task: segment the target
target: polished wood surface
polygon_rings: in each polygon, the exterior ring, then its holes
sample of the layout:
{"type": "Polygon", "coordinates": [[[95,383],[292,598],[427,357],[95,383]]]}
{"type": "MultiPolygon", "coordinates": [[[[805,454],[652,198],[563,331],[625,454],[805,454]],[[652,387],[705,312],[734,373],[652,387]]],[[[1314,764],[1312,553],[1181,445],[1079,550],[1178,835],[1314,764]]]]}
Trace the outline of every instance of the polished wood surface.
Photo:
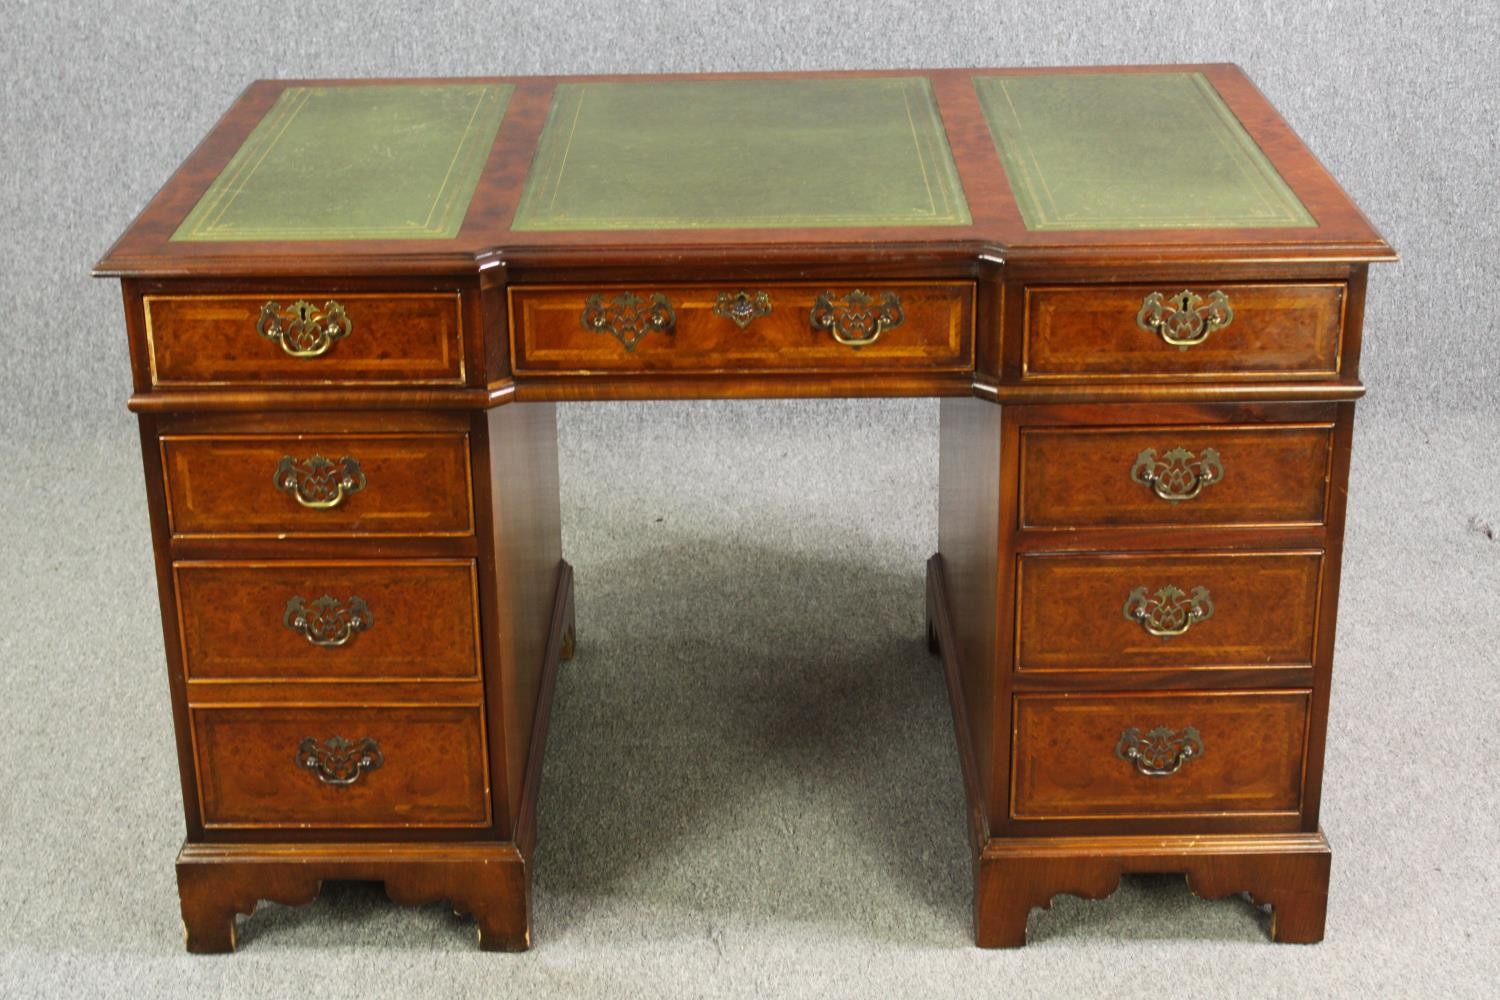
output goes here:
{"type": "Polygon", "coordinates": [[[1055,672],[1164,667],[1183,669],[1311,667],[1314,655],[1323,561],[1322,552],[1167,552],[1151,553],[1026,553],[1017,558],[1017,672],[1055,672]],[[1146,601],[1185,609],[1191,595],[1201,587],[1213,607],[1208,618],[1185,621],[1181,635],[1154,635],[1139,621],[1128,616],[1134,594],[1143,587],[1146,601]],[[1160,590],[1175,586],[1181,595],[1158,599],[1160,590]]]}
{"type": "Polygon", "coordinates": [[[1006,604],[1012,577],[1001,571],[1000,526],[1004,502],[1002,464],[1009,456],[1002,454],[998,435],[1003,417],[1001,408],[972,398],[942,401],[940,412],[939,493],[939,560],[951,585],[937,593],[929,570],[927,625],[929,649],[939,652],[938,615],[947,616],[955,636],[943,647],[952,652],[954,667],[948,684],[963,691],[955,711],[960,737],[973,759],[973,785],[981,790],[991,788],[994,762],[990,752],[997,724],[995,708],[997,651],[1006,645],[1014,617],[995,613],[1006,604]]]}
{"type": "Polygon", "coordinates": [[[1082,818],[1103,820],[1124,817],[1238,813],[1284,813],[1294,815],[1299,811],[1309,697],[1307,692],[1176,692],[1169,694],[1054,695],[1030,694],[1016,696],[1011,811],[1014,819],[1082,818]],[[1131,729],[1145,735],[1160,726],[1179,736],[1189,727],[1201,735],[1203,751],[1184,759],[1172,758],[1176,773],[1149,776],[1116,751],[1131,729]]]}
{"type": "Polygon", "coordinates": [[[1253,426],[1164,424],[1156,427],[1093,427],[1029,429],[1021,433],[1019,524],[1029,529],[1061,529],[1092,526],[1157,525],[1175,526],[1320,524],[1325,516],[1327,479],[1332,445],[1332,425],[1253,426]],[[1224,472],[1190,499],[1166,500],[1150,485],[1131,475],[1142,453],[1151,450],[1164,464],[1176,449],[1184,449],[1200,462],[1209,448],[1218,453],[1224,472]]]}
{"type": "Polygon", "coordinates": [[[1338,376],[1345,290],[1341,283],[1314,283],[1253,285],[1187,281],[1180,285],[1038,285],[1025,288],[1024,377],[1031,380],[1052,378],[1203,379],[1265,378],[1269,380],[1334,378],[1338,376]],[[1146,299],[1155,293],[1170,298],[1185,289],[1205,299],[1213,292],[1225,293],[1233,318],[1224,326],[1204,333],[1202,342],[1181,348],[1142,328],[1137,318],[1146,299]]]}
{"type": "MultiPolygon", "coordinates": [[[[1319,940],[1326,899],[1327,848],[1317,827],[1351,409],[1303,403],[1008,405],[1004,421],[943,423],[943,448],[959,446],[975,458],[998,454],[999,495],[985,496],[964,483],[959,459],[940,466],[940,556],[929,565],[928,596],[972,615],[998,605],[987,685],[965,684],[975,623],[929,610],[949,681],[971,809],[971,836],[976,858],[976,941],[989,947],[1024,944],[1027,912],[1059,892],[1106,896],[1126,871],[1182,871],[1209,896],[1244,890],[1276,904],[1276,940],[1319,940]],[[1317,515],[1278,521],[1265,515],[1277,500],[1248,503],[1239,521],[1216,516],[1196,525],[1174,517],[1111,523],[1108,517],[1075,517],[1057,526],[1033,526],[1025,517],[1027,438],[1037,433],[1065,441],[1134,433],[1138,428],[1219,430],[1232,434],[1314,434],[1317,474],[1306,479],[1317,515]],[[1212,593],[1214,613],[1174,636],[1152,636],[1124,613],[1131,590],[1146,586],[1148,598],[1167,585],[1212,593]],[[1116,752],[1128,729],[1143,737],[1160,725],[1175,735],[1193,726],[1206,751],[1169,775],[1144,775],[1116,752]],[[974,546],[993,553],[994,590],[948,584],[949,566],[972,564],[974,546]],[[1207,768],[1214,744],[1234,751],[1207,768]],[[1197,721],[1176,714],[1180,706],[1194,706],[1197,721]],[[1248,612],[1232,595],[1256,602],[1248,612]],[[970,721],[989,720],[980,736],[970,721]]],[[[1044,503],[1077,496],[1083,509],[1108,515],[1110,507],[1064,476],[1031,495],[1044,503]]],[[[1190,500],[1166,501],[1150,492],[1144,510],[1187,507],[1229,484],[1233,468],[1224,457],[1225,476],[1190,500]]],[[[1077,450],[1071,465],[1081,479],[1097,468],[1077,450]]],[[[1113,471],[1135,491],[1126,466],[1113,471]]]]}
{"type": "Polygon", "coordinates": [[[488,826],[490,818],[483,715],[478,706],[427,704],[407,706],[321,704],[316,706],[195,705],[191,711],[204,822],[209,828],[254,827],[320,827],[488,826]],[[300,745],[309,738],[323,744],[336,737],[352,742],[374,740],[383,759],[379,767],[360,774],[348,785],[328,784],[298,762],[300,745]]]}
{"type": "Polygon", "coordinates": [[[358,293],[277,289],[273,287],[253,294],[195,295],[147,295],[143,300],[152,382],[157,385],[398,384],[463,384],[466,379],[459,292],[440,294],[386,292],[358,293]],[[282,314],[299,301],[307,301],[320,312],[331,301],[343,307],[351,329],[315,357],[297,357],[257,330],[263,307],[274,302],[282,314]]]}
{"type": "Polygon", "coordinates": [[[176,866],[186,949],[190,952],[213,954],[236,949],[236,914],[251,915],[263,899],[291,906],[307,905],[318,897],[326,880],[379,881],[392,902],[413,907],[446,902],[457,916],[474,918],[479,946],[486,951],[522,951],[531,945],[532,866],[529,857],[511,843],[478,841],[443,843],[236,844],[226,845],[187,843],[178,855],[176,866]]]}
{"type": "MultiPolygon", "coordinates": [[[[1207,66],[468,80],[477,92],[504,94],[503,111],[452,239],[364,226],[381,204],[304,229],[302,188],[265,218],[240,204],[238,227],[280,226],[284,239],[227,240],[199,226],[173,239],[245,145],[271,111],[315,86],[353,107],[370,103],[350,88],[424,86],[432,81],[259,81],[250,87],[97,266],[122,284],[187,831],[177,876],[190,951],[232,949],[235,919],[263,899],[307,903],[325,878],[380,879],[397,902],[449,901],[475,918],[483,948],[529,947],[537,807],[555,670],[575,649],[572,577],[561,550],[555,401],[940,395],[939,552],[927,565],[927,634],[948,686],[969,812],[976,942],[987,947],[1024,944],[1027,914],[1060,891],[1101,898],[1131,871],[1181,871],[1201,896],[1246,892],[1274,909],[1273,939],[1314,942],[1323,935],[1330,851],[1318,827],[1367,266],[1395,254],[1236,66],[1207,66]],[[793,184],[823,175],[792,158],[773,177],[751,169],[651,185],[650,198],[606,197],[627,173],[570,177],[568,199],[546,201],[531,168],[559,104],[583,94],[666,96],[630,106],[651,135],[687,126],[651,118],[706,80],[715,95],[864,92],[929,94],[931,134],[913,133],[928,166],[954,172],[939,214],[933,187],[883,188],[835,219],[809,186],[758,201],[693,206],[691,192],[793,184]],[[1238,163],[1256,167],[1234,204],[1194,204],[1131,187],[1142,171],[1110,168],[1107,140],[1063,136],[1088,154],[1007,172],[1015,152],[984,94],[1042,94],[1024,114],[1102,134],[1119,123],[1048,93],[1184,93],[1204,98],[1238,163]],[[817,295],[898,294],[903,318],[863,345],[842,344],[810,321],[817,295]],[[345,309],[351,329],[299,358],[257,329],[266,304],[345,309]],[[1235,314],[1192,345],[1173,345],[1140,316],[1151,294],[1193,309],[1219,291],[1235,314]],[[605,308],[624,295],[666,295],[673,314],[630,345],[583,318],[595,295],[605,308]],[[738,292],[767,292],[772,310],[740,325],[715,305],[738,292]],[[1168,756],[1143,772],[1125,749],[1160,728],[1168,756]],[[303,741],[337,738],[324,771],[299,761],[303,741]],[[574,203],[638,227],[580,229],[574,203]],[[284,487],[283,459],[312,477],[303,503],[284,487]],[[288,602],[327,598],[326,617],[300,625],[288,602]],[[382,763],[348,779],[365,739],[376,740],[382,763]],[[1057,191],[1017,190],[1044,175],[1057,191]]],[[[1207,143],[1171,163],[1174,191],[1216,191],[1222,151],[1207,143]]],[[[611,163],[611,116],[594,114],[569,169],[611,163]]],[[[728,126],[763,144],[809,109],[775,116],[769,101],[728,126]]]]}
{"type": "Polygon", "coordinates": [[[323,535],[463,535],[473,529],[468,436],[460,434],[309,435],[163,436],[161,443],[173,534],[188,536],[323,535]],[[327,510],[307,507],[293,494],[277,487],[276,473],[284,457],[303,464],[316,455],[337,463],[353,457],[367,479],[364,486],[327,510]]]}
{"type": "MultiPolygon", "coordinates": [[[[440,901],[450,903],[456,915],[474,917],[480,947],[486,950],[522,951],[531,945],[536,806],[540,788],[541,761],[558,663],[572,648],[567,639],[573,632],[573,591],[571,567],[560,564],[547,625],[530,757],[513,832],[495,839],[480,839],[481,832],[457,829],[466,840],[354,840],[355,830],[341,830],[339,842],[320,843],[310,839],[255,842],[252,830],[233,830],[233,840],[222,842],[190,837],[178,856],[176,865],[186,948],[195,954],[234,951],[236,914],[252,915],[261,899],[300,906],[317,898],[326,879],[380,881],[393,902],[419,906],[440,901]]],[[[435,839],[442,831],[427,828],[423,836],[435,839]]]]}
{"type": "Polygon", "coordinates": [[[529,768],[539,765],[546,713],[549,664],[572,658],[575,640],[572,606],[571,573],[562,559],[556,412],[552,404],[529,404],[496,408],[483,416],[482,434],[487,446],[475,468],[481,510],[487,512],[479,559],[494,586],[485,592],[486,691],[491,719],[500,723],[491,751],[497,802],[504,803],[505,831],[519,843],[528,835],[525,794],[541,780],[539,772],[528,782],[529,768]]]}
{"type": "Polygon", "coordinates": [[[719,285],[579,288],[517,287],[510,289],[511,321],[516,347],[514,370],[518,373],[789,371],[970,370],[973,364],[973,285],[965,282],[916,285],[877,281],[807,284],[762,283],[751,286],[719,285]],[[810,320],[818,296],[827,291],[835,302],[860,290],[878,302],[886,295],[897,295],[903,316],[900,324],[880,331],[875,342],[860,347],[838,343],[828,330],[814,327],[810,320]],[[671,330],[649,330],[628,349],[617,337],[587,328],[580,321],[588,301],[596,295],[606,304],[627,293],[647,302],[654,295],[664,295],[676,315],[671,330]],[[714,312],[721,294],[767,295],[769,313],[752,318],[743,329],[731,318],[714,312]]]}
{"type": "Polygon", "coordinates": [[[1323,940],[1332,852],[1321,832],[1265,835],[1182,835],[1061,837],[996,839],[982,852],[976,864],[975,921],[977,943],[985,947],[1019,947],[1025,943],[1028,916],[1034,908],[1047,908],[1055,895],[1064,893],[1095,900],[1112,895],[1124,874],[1182,872],[1191,891],[1208,900],[1244,893],[1257,905],[1271,908],[1271,940],[1290,943],[1311,943],[1323,940]]]}
{"type": "Polygon", "coordinates": [[[191,681],[394,680],[478,680],[480,663],[476,573],[472,560],[411,561],[283,562],[263,563],[178,561],[174,566],[185,676],[191,681]],[[342,612],[357,598],[368,609],[369,625],[342,636],[337,630],[298,629],[287,621],[289,600],[308,608],[324,596],[332,596],[342,612]]]}

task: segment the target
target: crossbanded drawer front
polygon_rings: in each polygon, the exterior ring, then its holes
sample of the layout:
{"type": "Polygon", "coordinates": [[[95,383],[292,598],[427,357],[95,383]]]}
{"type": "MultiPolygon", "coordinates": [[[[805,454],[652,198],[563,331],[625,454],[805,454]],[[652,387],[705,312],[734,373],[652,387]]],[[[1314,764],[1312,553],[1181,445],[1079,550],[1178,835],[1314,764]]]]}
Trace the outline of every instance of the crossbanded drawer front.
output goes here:
{"type": "Polygon", "coordinates": [[[297,827],[483,827],[490,823],[489,787],[481,707],[459,706],[276,706],[272,707],[194,706],[190,711],[203,823],[208,828],[297,827]]]}
{"type": "Polygon", "coordinates": [[[1312,666],[1316,645],[1323,552],[1301,552],[1080,554],[1025,553],[1018,557],[1016,669],[1022,672],[1227,667],[1260,668],[1312,666]]]}
{"type": "Polygon", "coordinates": [[[1175,817],[1233,814],[1293,814],[1300,811],[1310,691],[1266,691],[1262,692],[1117,694],[1023,694],[1015,696],[1011,814],[1016,819],[1175,817]]]}
{"type": "Polygon", "coordinates": [[[460,293],[318,293],[269,290],[263,293],[222,295],[147,295],[143,300],[153,385],[196,385],[357,384],[462,384],[465,379],[460,293]]]}
{"type": "Polygon", "coordinates": [[[420,434],[163,436],[161,442],[170,522],[173,533],[180,536],[261,536],[466,535],[473,532],[468,434],[459,433],[420,434]]]}
{"type": "Polygon", "coordinates": [[[807,284],[744,284],[574,287],[516,286],[509,289],[516,372],[606,373],[778,371],[799,372],[866,370],[904,371],[965,370],[972,367],[974,284],[967,282],[899,283],[874,281],[807,284]]]}
{"type": "Polygon", "coordinates": [[[480,676],[476,578],[472,560],[405,560],[379,563],[285,562],[268,563],[180,562],[174,565],[184,669],[188,681],[299,681],[348,680],[364,682],[416,680],[476,680],[480,676]]]}
{"type": "Polygon", "coordinates": [[[1032,379],[1155,377],[1248,378],[1272,381],[1337,377],[1339,373],[1346,285],[1342,283],[1231,284],[1192,282],[1148,285],[1040,285],[1026,288],[1023,378],[1032,379]]]}
{"type": "Polygon", "coordinates": [[[1052,529],[1106,526],[1186,525],[1203,526],[1319,525],[1325,522],[1334,425],[1320,424],[1198,425],[1127,427],[1023,428],[1020,436],[1020,528],[1052,529]]]}

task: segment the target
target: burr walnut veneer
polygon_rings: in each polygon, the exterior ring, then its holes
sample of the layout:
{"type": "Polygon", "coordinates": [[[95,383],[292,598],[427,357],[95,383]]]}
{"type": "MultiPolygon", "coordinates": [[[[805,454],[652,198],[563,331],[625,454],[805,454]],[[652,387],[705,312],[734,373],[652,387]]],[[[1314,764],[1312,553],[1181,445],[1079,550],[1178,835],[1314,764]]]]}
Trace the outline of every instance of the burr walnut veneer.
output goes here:
{"type": "Polygon", "coordinates": [[[1022,945],[1029,912],[1059,893],[1106,896],[1127,871],[1181,872],[1202,896],[1245,892],[1272,909],[1276,940],[1321,939],[1331,856],[1318,820],[1366,268],[1395,255],[1238,68],[1214,65],[1140,68],[375,81],[261,81],[250,86],[96,268],[123,284],[187,832],[176,866],[189,950],[232,949],[236,919],[263,899],[305,903],[326,879],[379,879],[398,903],[444,900],[475,918],[484,948],[528,947],[539,779],[556,669],[573,651],[572,575],[561,554],[554,403],[579,400],[841,396],[941,396],[940,547],[927,566],[927,636],[946,677],[968,803],[978,944],[1022,945]]]}

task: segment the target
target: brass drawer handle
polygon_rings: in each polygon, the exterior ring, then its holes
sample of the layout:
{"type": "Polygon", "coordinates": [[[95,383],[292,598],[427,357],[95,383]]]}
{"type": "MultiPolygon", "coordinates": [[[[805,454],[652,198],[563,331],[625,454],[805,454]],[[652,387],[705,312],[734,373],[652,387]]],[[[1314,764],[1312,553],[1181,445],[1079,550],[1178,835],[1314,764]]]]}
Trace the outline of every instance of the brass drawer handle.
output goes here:
{"type": "Polygon", "coordinates": [[[1152,777],[1163,777],[1175,774],[1190,760],[1204,755],[1204,746],[1198,731],[1192,727],[1185,727],[1179,734],[1166,727],[1157,727],[1143,735],[1139,729],[1132,727],[1123,732],[1115,751],[1117,757],[1132,763],[1139,773],[1152,777]]]}
{"type": "Polygon", "coordinates": [[[342,604],[334,598],[325,594],[307,605],[300,596],[294,596],[287,601],[282,620],[285,627],[300,634],[312,645],[327,648],[344,647],[356,633],[367,630],[373,626],[373,616],[364,600],[352,595],[346,604],[342,604]]]}
{"type": "Polygon", "coordinates": [[[1172,502],[1180,502],[1194,499],[1207,487],[1221,480],[1224,474],[1222,462],[1215,448],[1204,448],[1200,457],[1186,449],[1178,447],[1167,452],[1158,459],[1155,449],[1146,449],[1139,454],[1131,470],[1131,477],[1134,482],[1151,487],[1159,498],[1172,502]]]}
{"type": "Polygon", "coordinates": [[[1177,587],[1169,585],[1158,590],[1148,599],[1148,587],[1141,586],[1131,591],[1124,605],[1123,614],[1127,620],[1139,622],[1148,634],[1155,636],[1168,637],[1183,635],[1196,623],[1207,620],[1213,616],[1215,608],[1208,590],[1204,587],[1195,587],[1189,595],[1177,587]]]}
{"type": "Polygon", "coordinates": [[[749,292],[742,290],[736,293],[720,292],[717,297],[713,309],[714,315],[730,319],[742,330],[748,327],[751,322],[757,318],[770,315],[772,311],[772,303],[770,293],[763,291],[756,291],[752,296],[749,292]]]}
{"type": "Polygon", "coordinates": [[[352,785],[365,774],[382,766],[384,759],[376,741],[367,737],[354,743],[336,735],[320,744],[313,736],[303,739],[298,747],[296,763],[313,774],[321,783],[341,787],[352,785]]]}
{"type": "Polygon", "coordinates": [[[856,289],[843,297],[841,305],[834,292],[823,292],[817,296],[810,314],[811,325],[816,330],[827,330],[838,343],[856,348],[875,343],[885,330],[901,325],[904,317],[899,297],[894,291],[881,294],[878,304],[873,296],[856,289]]]}
{"type": "Polygon", "coordinates": [[[277,489],[294,497],[299,504],[310,509],[331,509],[337,507],[349,496],[363,489],[367,482],[358,462],[350,456],[343,456],[336,463],[320,455],[314,455],[304,462],[298,462],[292,455],[285,455],[280,460],[272,480],[277,489]]]}
{"type": "Polygon", "coordinates": [[[607,303],[601,294],[588,297],[580,317],[581,324],[584,329],[613,336],[630,352],[646,334],[653,331],[671,333],[675,328],[676,317],[667,297],[661,293],[653,293],[648,301],[628,292],[615,297],[607,303]]]}
{"type": "Polygon", "coordinates": [[[327,352],[335,342],[349,335],[352,330],[352,324],[343,305],[334,300],[327,301],[321,311],[307,300],[298,300],[284,310],[276,301],[267,302],[262,308],[257,325],[257,334],[279,344],[285,353],[294,358],[315,358],[327,352]]]}
{"type": "Polygon", "coordinates": [[[1136,318],[1137,325],[1146,332],[1156,334],[1167,344],[1183,350],[1202,343],[1215,331],[1227,327],[1235,317],[1226,294],[1218,290],[1211,292],[1206,301],[1197,294],[1186,289],[1168,298],[1158,291],[1146,296],[1136,318]]]}

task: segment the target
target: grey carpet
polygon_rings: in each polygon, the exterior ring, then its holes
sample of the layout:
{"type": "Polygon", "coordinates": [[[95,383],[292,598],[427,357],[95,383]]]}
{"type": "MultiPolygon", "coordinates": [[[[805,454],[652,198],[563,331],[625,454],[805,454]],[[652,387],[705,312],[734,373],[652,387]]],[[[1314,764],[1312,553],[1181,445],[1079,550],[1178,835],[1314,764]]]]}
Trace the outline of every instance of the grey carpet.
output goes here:
{"type": "Polygon", "coordinates": [[[1500,748],[1500,400],[1493,290],[1500,285],[1495,219],[1500,124],[1495,5],[1265,2],[987,5],[920,3],[609,4],[398,4],[3,3],[0,203],[5,214],[0,419],[0,994],[7,996],[1118,996],[1490,996],[1500,972],[1500,789],[1491,764],[1500,748]],[[338,886],[304,909],[266,906],[242,926],[243,951],[227,960],[181,953],[171,864],[182,830],[137,443],[122,402],[130,386],[116,289],[84,272],[249,78],[269,76],[1190,61],[1238,60],[1406,256],[1372,280],[1363,373],[1372,390],[1357,436],[1323,811],[1335,855],[1328,941],[1311,948],[1265,944],[1263,915],[1242,900],[1196,901],[1177,877],[1133,879],[1102,904],[1063,898],[1032,919],[1032,945],[1016,953],[971,948],[962,796],[940,675],[921,643],[922,564],[936,542],[936,404],[929,402],[572,405],[562,411],[565,546],[578,571],[579,656],[562,671],[541,804],[535,950],[519,957],[477,954],[470,927],[439,907],[398,909],[371,886],[338,886]]]}

